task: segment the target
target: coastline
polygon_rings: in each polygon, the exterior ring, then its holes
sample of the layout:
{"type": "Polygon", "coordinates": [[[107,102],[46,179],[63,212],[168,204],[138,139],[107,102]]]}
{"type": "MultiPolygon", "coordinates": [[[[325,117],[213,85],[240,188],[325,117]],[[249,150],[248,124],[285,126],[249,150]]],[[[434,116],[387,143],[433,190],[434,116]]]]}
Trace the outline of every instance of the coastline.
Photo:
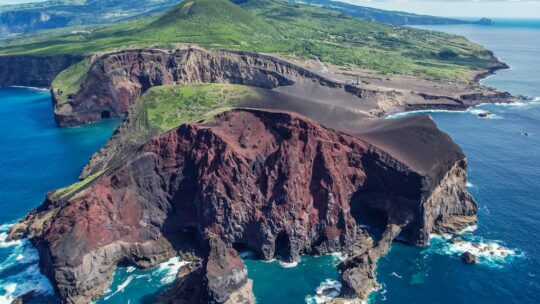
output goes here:
{"type": "Polygon", "coordinates": [[[0,88],[16,88],[25,89],[34,90],[50,92],[50,88],[44,87],[25,86],[14,85],[11,85],[9,86],[0,86],[0,88]]]}
{"type": "MultiPolygon", "coordinates": [[[[491,73],[495,73],[497,69],[490,69],[489,73],[490,72],[491,73]]],[[[427,104],[424,106],[428,107],[432,107],[435,105],[431,104],[427,104]]],[[[25,88],[34,89],[38,89],[40,88],[26,87],[25,88]]],[[[45,89],[40,89],[43,90],[45,89]]],[[[19,87],[21,87],[20,85],[19,87]]]]}

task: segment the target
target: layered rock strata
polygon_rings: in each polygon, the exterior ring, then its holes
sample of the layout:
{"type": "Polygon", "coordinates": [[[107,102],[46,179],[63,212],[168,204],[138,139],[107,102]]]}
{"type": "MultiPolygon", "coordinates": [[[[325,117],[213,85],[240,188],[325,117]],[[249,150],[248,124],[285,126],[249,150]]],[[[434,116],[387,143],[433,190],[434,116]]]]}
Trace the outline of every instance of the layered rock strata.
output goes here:
{"type": "Polygon", "coordinates": [[[72,65],[82,60],[85,57],[77,55],[38,56],[31,56],[22,55],[18,56],[0,56],[0,86],[23,86],[49,88],[53,80],[58,74],[72,65]]]}
{"type": "Polygon", "coordinates": [[[293,113],[238,109],[219,114],[211,122],[186,124],[151,139],[139,148],[135,154],[93,176],[79,189],[50,193],[46,202],[12,228],[10,239],[28,236],[40,251],[42,271],[49,277],[61,299],[67,303],[82,303],[96,298],[107,289],[117,265],[153,266],[175,255],[198,256],[200,260],[192,262],[175,289],[161,298],[166,303],[253,303],[251,285],[237,249],[254,251],[258,258],[266,260],[278,257],[285,261],[296,261],[304,254],[316,255],[345,251],[348,257],[341,265],[344,297],[365,297],[374,286],[376,261],[396,238],[414,244],[426,244],[429,233],[441,228],[457,227],[455,219],[470,218],[463,225],[476,222],[476,204],[466,190],[466,160],[461,150],[440,132],[434,138],[448,153],[428,171],[421,172],[362,139],[324,127],[318,123],[293,113]]]}
{"type": "Polygon", "coordinates": [[[366,112],[376,116],[398,110],[413,110],[430,108],[463,110],[474,104],[486,101],[497,102],[509,102],[515,100],[510,94],[479,89],[479,93],[458,95],[432,94],[402,90],[388,90],[364,87],[331,79],[289,62],[267,55],[245,52],[223,51],[212,51],[196,48],[185,48],[173,50],[146,49],[126,50],[93,56],[88,70],[85,75],[81,75],[85,80],[75,93],[67,93],[58,88],[52,88],[56,122],[61,126],[73,126],[98,121],[104,118],[122,117],[143,93],[153,86],[194,83],[229,83],[246,85],[283,92],[291,96],[313,100],[326,104],[341,106],[366,112]]]}

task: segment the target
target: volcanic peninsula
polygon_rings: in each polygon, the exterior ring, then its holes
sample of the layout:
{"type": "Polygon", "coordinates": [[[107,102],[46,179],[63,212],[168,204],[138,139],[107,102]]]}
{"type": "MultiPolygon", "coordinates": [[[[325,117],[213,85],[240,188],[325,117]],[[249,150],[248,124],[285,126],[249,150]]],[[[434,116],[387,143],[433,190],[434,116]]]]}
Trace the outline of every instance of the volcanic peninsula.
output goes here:
{"type": "MultiPolygon", "coordinates": [[[[237,50],[219,50],[190,45],[168,47],[133,47],[87,54],[39,56],[20,55],[0,56],[0,85],[50,86],[55,122],[61,127],[78,126],[116,117],[123,120],[106,145],[93,155],[76,184],[47,193],[45,201],[10,229],[8,240],[28,238],[40,253],[40,269],[49,279],[62,303],[86,303],[99,299],[108,289],[118,266],[149,268],[176,256],[190,263],[181,268],[174,284],[154,301],[160,303],[255,303],[251,281],[239,253],[250,251],[257,259],[296,262],[304,255],[342,254],[343,259],[338,265],[342,287],[331,303],[356,303],[349,301],[364,300],[378,286],[375,272],[378,258],[386,254],[394,240],[421,247],[427,244],[431,233],[456,233],[477,222],[477,204],[467,190],[467,158],[461,149],[426,114],[388,120],[387,114],[404,111],[432,109],[464,110],[483,102],[512,102],[515,96],[479,85],[476,81],[506,66],[490,54],[489,63],[469,76],[470,82],[451,82],[407,76],[378,76],[312,60],[299,61],[275,54],[237,50]]],[[[206,1],[198,0],[179,5],[182,11],[195,6],[206,1]]]]}

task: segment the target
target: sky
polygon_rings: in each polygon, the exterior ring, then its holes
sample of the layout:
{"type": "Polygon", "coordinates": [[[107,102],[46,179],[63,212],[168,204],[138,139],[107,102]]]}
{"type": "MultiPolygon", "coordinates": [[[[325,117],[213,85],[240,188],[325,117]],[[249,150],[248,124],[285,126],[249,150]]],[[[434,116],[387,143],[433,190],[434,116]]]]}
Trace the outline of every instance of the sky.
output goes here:
{"type": "Polygon", "coordinates": [[[414,13],[447,17],[477,17],[500,18],[529,18],[540,19],[540,1],[516,0],[455,0],[360,0],[340,0],[340,1],[364,6],[368,6],[382,9],[391,10],[404,11],[414,13]]]}
{"type": "MultiPolygon", "coordinates": [[[[470,17],[507,18],[529,18],[540,19],[540,0],[339,0],[339,1],[389,10],[393,10],[438,16],[449,17],[470,17]]],[[[0,5],[30,2],[40,2],[45,0],[0,0],[0,5]]]]}

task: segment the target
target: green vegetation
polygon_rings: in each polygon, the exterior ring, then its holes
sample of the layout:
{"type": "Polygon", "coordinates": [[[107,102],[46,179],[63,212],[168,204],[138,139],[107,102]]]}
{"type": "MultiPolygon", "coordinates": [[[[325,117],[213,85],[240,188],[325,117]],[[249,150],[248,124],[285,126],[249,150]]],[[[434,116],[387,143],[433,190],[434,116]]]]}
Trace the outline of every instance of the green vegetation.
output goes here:
{"type": "Polygon", "coordinates": [[[113,1],[109,0],[49,0],[49,1],[25,3],[10,5],[2,5],[0,0],[0,35],[5,34],[12,34],[27,33],[49,29],[64,28],[74,26],[102,24],[116,22],[130,18],[148,15],[155,15],[163,12],[178,4],[180,0],[154,0],[150,1],[146,0],[113,1]]]}
{"type": "Polygon", "coordinates": [[[228,0],[186,0],[160,17],[148,17],[103,27],[74,32],[52,32],[44,37],[37,35],[19,38],[0,48],[0,55],[15,54],[30,54],[45,55],[65,53],[83,54],[132,47],[161,47],[168,48],[178,44],[194,44],[213,49],[231,49],[271,53],[303,59],[311,58],[338,65],[364,68],[384,74],[414,75],[433,78],[455,79],[473,70],[487,66],[490,62],[492,53],[484,48],[458,36],[404,27],[398,27],[367,21],[338,12],[308,5],[295,4],[280,0],[236,0],[237,5],[228,0]]]}
{"type": "Polygon", "coordinates": [[[151,88],[141,99],[140,104],[140,110],[138,114],[145,117],[145,123],[147,128],[157,128],[161,131],[167,131],[184,123],[198,121],[208,116],[204,115],[210,112],[215,113],[229,108],[238,106],[245,100],[257,98],[257,92],[252,87],[230,84],[192,84],[186,85],[160,86],[151,88]]]}
{"type": "Polygon", "coordinates": [[[361,18],[366,20],[370,20],[388,24],[399,25],[426,25],[465,24],[476,23],[474,22],[440,17],[430,16],[404,12],[383,10],[374,8],[355,5],[338,1],[318,0],[293,0],[293,2],[304,3],[330,9],[361,18]]]}
{"type": "Polygon", "coordinates": [[[56,190],[53,194],[54,199],[58,200],[66,198],[77,192],[84,187],[95,180],[100,176],[101,176],[103,172],[98,172],[94,174],[90,176],[89,176],[83,180],[61,189],[56,190]]]}
{"type": "Polygon", "coordinates": [[[57,94],[57,103],[60,104],[65,103],[67,100],[69,95],[74,94],[77,92],[81,85],[85,80],[86,76],[90,63],[90,59],[86,59],[69,67],[69,68],[60,73],[54,80],[52,84],[52,87],[59,90],[60,94],[57,94]]]}

